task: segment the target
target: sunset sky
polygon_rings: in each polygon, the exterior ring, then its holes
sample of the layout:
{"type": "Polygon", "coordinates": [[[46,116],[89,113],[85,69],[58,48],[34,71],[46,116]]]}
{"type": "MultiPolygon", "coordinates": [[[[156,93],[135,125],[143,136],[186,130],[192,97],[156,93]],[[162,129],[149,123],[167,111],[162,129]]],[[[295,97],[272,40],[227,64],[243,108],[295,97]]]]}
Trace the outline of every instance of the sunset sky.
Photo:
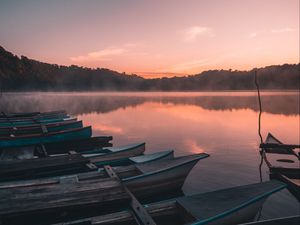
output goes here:
{"type": "Polygon", "coordinates": [[[94,68],[99,67],[109,68],[121,72],[134,73],[148,77],[169,76],[191,74],[195,74],[207,69],[236,69],[243,70],[275,64],[292,63],[299,63],[299,0],[148,0],[0,0],[0,45],[10,52],[45,62],[67,65],[72,64],[94,68]]]}

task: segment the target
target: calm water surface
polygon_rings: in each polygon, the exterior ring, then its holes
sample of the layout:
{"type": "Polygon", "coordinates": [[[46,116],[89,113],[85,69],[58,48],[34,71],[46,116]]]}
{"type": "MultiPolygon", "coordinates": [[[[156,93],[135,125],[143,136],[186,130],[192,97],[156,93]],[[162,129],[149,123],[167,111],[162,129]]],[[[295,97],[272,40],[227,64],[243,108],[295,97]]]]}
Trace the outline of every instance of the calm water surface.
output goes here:
{"type": "MultiPolygon", "coordinates": [[[[0,105],[2,111],[44,111],[64,109],[83,120],[85,125],[93,125],[93,135],[112,135],[114,146],[146,141],[146,153],[170,149],[174,149],[176,156],[205,152],[211,156],[199,162],[194,168],[188,177],[183,188],[184,194],[191,194],[259,182],[259,172],[258,167],[260,159],[258,151],[259,140],[257,132],[258,122],[257,97],[255,92],[219,92],[205,93],[17,93],[7,93],[2,95],[0,105]]],[[[284,142],[292,144],[299,144],[299,93],[293,92],[264,92],[262,98],[263,109],[262,120],[262,133],[265,138],[269,131],[284,142]]],[[[299,203],[286,189],[269,198],[264,205],[261,218],[272,218],[300,214],[300,208],[299,203]]],[[[267,168],[264,164],[263,171],[263,179],[268,180],[267,168]]]]}

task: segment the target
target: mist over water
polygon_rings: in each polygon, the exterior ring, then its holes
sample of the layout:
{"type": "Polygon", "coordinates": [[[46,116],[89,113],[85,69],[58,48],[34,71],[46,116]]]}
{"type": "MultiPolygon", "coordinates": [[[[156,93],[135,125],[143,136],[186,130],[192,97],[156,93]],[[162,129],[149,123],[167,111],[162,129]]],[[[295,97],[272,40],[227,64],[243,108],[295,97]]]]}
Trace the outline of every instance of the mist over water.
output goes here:
{"type": "MultiPolygon", "coordinates": [[[[40,111],[54,110],[58,109],[67,108],[69,113],[74,114],[85,114],[94,112],[99,113],[105,113],[116,110],[120,108],[134,107],[149,102],[155,102],[163,104],[186,105],[191,105],[198,106],[204,109],[211,110],[223,110],[250,109],[256,111],[258,110],[257,97],[256,92],[73,92],[26,92],[24,93],[20,92],[18,93],[3,93],[0,99],[0,110],[6,112],[23,112],[35,110],[40,111]]],[[[264,112],[275,114],[294,115],[299,115],[299,93],[295,92],[262,92],[262,100],[264,112]]]]}
{"type": "MultiPolygon", "coordinates": [[[[146,153],[170,149],[174,149],[176,156],[204,152],[210,154],[209,158],[200,161],[194,168],[188,177],[183,188],[184,194],[191,194],[259,182],[259,173],[258,166],[261,158],[258,151],[259,139],[257,132],[258,122],[258,106],[256,92],[194,92],[192,93],[4,93],[0,99],[0,110],[6,112],[45,111],[65,109],[71,114],[83,120],[85,125],[93,125],[93,135],[112,135],[114,146],[123,145],[135,142],[146,142],[146,153]]],[[[269,131],[284,143],[299,144],[299,92],[262,92],[262,99],[263,112],[262,117],[262,133],[264,138],[269,131]]],[[[286,189],[269,198],[263,207],[262,218],[272,218],[299,214],[300,208],[298,202],[286,189]]],[[[267,167],[263,165],[263,179],[268,181],[267,167]]]]}

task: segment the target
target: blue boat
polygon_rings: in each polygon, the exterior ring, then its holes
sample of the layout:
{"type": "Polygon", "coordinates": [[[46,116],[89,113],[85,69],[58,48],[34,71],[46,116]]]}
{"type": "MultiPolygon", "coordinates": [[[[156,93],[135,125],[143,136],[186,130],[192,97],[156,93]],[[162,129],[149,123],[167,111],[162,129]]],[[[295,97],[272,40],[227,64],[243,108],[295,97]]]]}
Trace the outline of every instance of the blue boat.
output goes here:
{"type": "Polygon", "coordinates": [[[3,136],[15,136],[27,134],[29,135],[32,134],[39,134],[51,132],[56,132],[71,129],[80,128],[84,127],[82,121],[70,120],[69,121],[54,123],[46,124],[41,126],[41,125],[24,126],[12,127],[0,127],[0,137],[3,136]]]}
{"type": "Polygon", "coordinates": [[[61,114],[66,114],[66,111],[62,110],[58,111],[54,111],[44,112],[36,112],[18,113],[6,113],[2,112],[0,115],[0,118],[25,118],[40,117],[44,117],[53,116],[61,114]]]}
{"type": "Polygon", "coordinates": [[[76,119],[68,116],[64,118],[51,118],[43,119],[43,118],[35,120],[30,120],[6,121],[0,122],[0,127],[9,127],[24,126],[28,126],[40,124],[45,124],[61,122],[72,120],[76,119]]]}
{"type": "MultiPolygon", "coordinates": [[[[40,115],[29,117],[0,117],[0,121],[2,122],[19,121],[26,121],[30,120],[34,121],[50,119],[61,118],[66,118],[71,117],[68,114],[64,113],[57,113],[55,114],[44,115],[40,115]]],[[[5,113],[4,115],[6,115],[5,113]]],[[[2,114],[3,116],[3,113],[2,114]]]]}
{"type": "Polygon", "coordinates": [[[38,134],[26,135],[15,137],[0,137],[0,149],[7,148],[23,147],[24,146],[43,144],[49,143],[53,143],[57,142],[74,140],[85,139],[89,138],[92,134],[92,130],[90,126],[88,127],[80,128],[67,130],[63,131],[46,133],[47,134],[38,134]]]}

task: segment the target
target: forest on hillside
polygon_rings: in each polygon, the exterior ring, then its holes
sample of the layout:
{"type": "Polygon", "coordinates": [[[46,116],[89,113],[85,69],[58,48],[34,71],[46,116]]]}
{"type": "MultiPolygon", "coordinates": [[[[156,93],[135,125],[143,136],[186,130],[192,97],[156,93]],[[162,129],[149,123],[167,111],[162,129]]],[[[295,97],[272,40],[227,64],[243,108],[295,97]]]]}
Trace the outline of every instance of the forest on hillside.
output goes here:
{"type": "Polygon", "coordinates": [[[227,70],[210,70],[202,72],[199,74],[181,77],[145,79],[137,75],[130,75],[103,68],[92,69],[73,65],[71,66],[63,66],[55,64],[50,64],[30,59],[24,56],[19,57],[7,51],[0,45],[0,87],[2,91],[206,91],[229,90],[251,90],[255,89],[254,80],[254,72],[257,71],[259,82],[261,89],[272,90],[280,90],[278,89],[292,90],[299,89],[300,81],[300,64],[292,64],[274,65],[261,68],[255,68],[249,71],[227,70]]]}

